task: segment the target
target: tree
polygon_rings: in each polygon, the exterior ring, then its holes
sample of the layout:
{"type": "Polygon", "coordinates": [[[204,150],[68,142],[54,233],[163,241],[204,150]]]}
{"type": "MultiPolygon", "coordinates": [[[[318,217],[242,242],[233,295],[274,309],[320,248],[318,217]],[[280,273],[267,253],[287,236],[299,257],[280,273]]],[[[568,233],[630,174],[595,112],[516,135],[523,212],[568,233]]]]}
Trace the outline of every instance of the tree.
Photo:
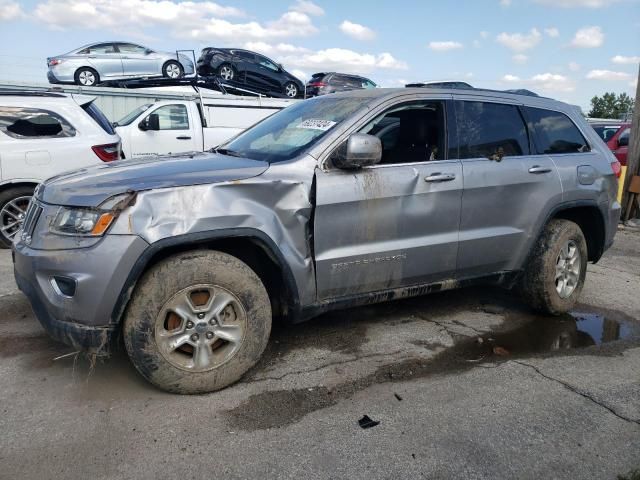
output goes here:
{"type": "Polygon", "coordinates": [[[617,95],[613,92],[607,92],[602,97],[594,96],[591,100],[591,109],[587,116],[594,118],[606,118],[617,119],[628,113],[633,109],[634,103],[634,99],[627,94],[623,93],[617,95]]]}

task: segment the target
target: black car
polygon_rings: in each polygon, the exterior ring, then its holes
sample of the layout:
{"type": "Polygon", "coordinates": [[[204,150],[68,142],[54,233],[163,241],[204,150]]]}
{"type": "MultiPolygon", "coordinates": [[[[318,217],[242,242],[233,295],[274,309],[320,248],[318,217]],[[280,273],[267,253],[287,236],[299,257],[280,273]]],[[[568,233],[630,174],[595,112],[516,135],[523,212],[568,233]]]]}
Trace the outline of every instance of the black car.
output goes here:
{"type": "Polygon", "coordinates": [[[307,95],[308,97],[343,91],[370,88],[374,88],[377,86],[374,82],[367,78],[355,75],[332,72],[322,72],[313,74],[311,79],[307,84],[307,95]]]}
{"type": "Polygon", "coordinates": [[[237,86],[244,87],[264,93],[282,95],[292,98],[301,97],[304,93],[304,85],[300,80],[285,70],[281,65],[262,55],[244,49],[210,48],[204,48],[197,62],[197,71],[200,76],[218,75],[225,82],[237,86]]]}

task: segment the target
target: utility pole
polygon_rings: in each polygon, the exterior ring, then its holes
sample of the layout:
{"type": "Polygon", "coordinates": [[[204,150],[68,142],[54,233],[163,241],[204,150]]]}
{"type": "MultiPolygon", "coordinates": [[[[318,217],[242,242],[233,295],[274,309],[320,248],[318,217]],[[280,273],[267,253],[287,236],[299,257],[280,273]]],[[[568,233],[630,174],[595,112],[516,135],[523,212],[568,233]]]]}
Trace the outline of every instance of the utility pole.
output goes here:
{"type": "Polygon", "coordinates": [[[628,191],[631,180],[634,175],[640,175],[640,65],[639,68],[639,74],[636,89],[634,110],[632,116],[632,122],[629,141],[627,164],[627,171],[623,190],[622,201],[622,207],[623,209],[622,218],[625,218],[629,195],[628,191]]]}

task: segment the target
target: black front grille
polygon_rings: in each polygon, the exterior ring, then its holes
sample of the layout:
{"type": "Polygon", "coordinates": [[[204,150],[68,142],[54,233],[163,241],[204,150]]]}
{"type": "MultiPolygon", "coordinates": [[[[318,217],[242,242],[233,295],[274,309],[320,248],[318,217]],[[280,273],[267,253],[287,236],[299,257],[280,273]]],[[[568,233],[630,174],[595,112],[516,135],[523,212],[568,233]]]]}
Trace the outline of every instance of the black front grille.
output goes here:
{"type": "Polygon", "coordinates": [[[32,198],[27,209],[25,216],[23,225],[22,238],[31,237],[40,216],[43,210],[41,206],[32,198]]]}

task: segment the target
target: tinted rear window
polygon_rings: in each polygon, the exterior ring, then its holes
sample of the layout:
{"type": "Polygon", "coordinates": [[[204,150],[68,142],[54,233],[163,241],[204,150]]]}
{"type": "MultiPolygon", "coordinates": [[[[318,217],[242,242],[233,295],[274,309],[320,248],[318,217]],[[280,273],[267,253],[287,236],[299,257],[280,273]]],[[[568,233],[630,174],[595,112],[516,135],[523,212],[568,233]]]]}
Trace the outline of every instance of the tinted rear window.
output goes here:
{"type": "Polygon", "coordinates": [[[82,107],[89,116],[107,133],[111,135],[115,133],[111,123],[96,105],[92,102],[89,103],[82,106],[82,107]]]}
{"type": "Polygon", "coordinates": [[[574,123],[563,113],[532,107],[525,107],[530,124],[530,128],[535,132],[536,142],[538,153],[553,154],[576,153],[589,151],[590,147],[584,137],[574,123]]]}
{"type": "Polygon", "coordinates": [[[458,126],[459,148],[459,158],[493,158],[526,155],[530,153],[528,136],[525,124],[517,107],[518,106],[486,102],[456,101],[456,113],[458,126]]]}

